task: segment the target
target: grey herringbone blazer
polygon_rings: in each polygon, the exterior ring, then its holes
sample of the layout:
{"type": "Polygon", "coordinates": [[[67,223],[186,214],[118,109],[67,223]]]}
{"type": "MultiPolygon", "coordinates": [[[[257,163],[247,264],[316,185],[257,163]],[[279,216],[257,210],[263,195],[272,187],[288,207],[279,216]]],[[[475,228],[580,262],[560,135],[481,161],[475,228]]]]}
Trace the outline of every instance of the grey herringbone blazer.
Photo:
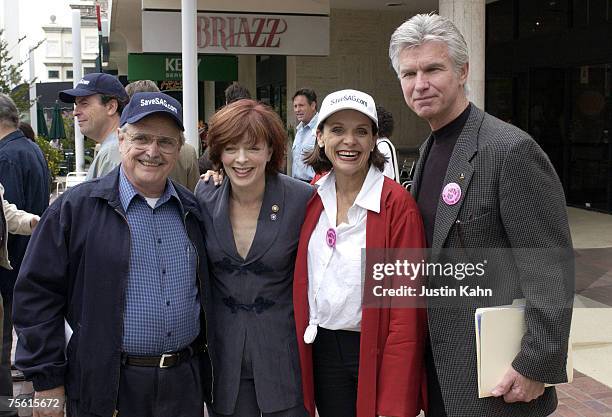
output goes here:
{"type": "MultiPolygon", "coordinates": [[[[467,262],[475,248],[510,248],[497,251],[481,284],[493,290],[493,296],[480,298],[464,297],[454,299],[452,307],[447,300],[432,297],[428,301],[429,328],[435,362],[448,417],[536,417],[550,415],[557,406],[555,388],[547,388],[543,396],[529,403],[506,404],[503,400],[494,398],[478,399],[474,322],[474,312],[477,307],[511,304],[514,299],[527,298],[526,316],[527,332],[522,341],[522,349],[512,366],[522,374],[532,379],[549,383],[566,382],[565,368],[574,288],[574,263],[563,188],[547,156],[528,134],[482,111],[472,104],[469,117],[456,143],[443,184],[455,182],[462,188],[461,200],[455,205],[444,204],[441,197],[437,210],[432,245],[433,258],[438,251],[453,247],[453,262],[467,262]]],[[[412,192],[417,195],[423,167],[432,143],[431,136],[421,147],[412,192]]],[[[447,284],[436,277],[429,277],[428,286],[437,287],[447,284]]]]}

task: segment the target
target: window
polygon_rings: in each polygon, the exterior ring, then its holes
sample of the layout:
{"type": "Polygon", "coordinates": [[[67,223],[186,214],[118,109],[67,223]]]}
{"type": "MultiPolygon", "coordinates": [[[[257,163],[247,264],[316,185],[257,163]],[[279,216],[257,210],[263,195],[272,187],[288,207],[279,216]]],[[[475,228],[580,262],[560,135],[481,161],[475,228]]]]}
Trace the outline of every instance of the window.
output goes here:
{"type": "Polygon", "coordinates": [[[63,56],[66,57],[72,57],[72,41],[66,40],[63,44],[63,56]]]}
{"type": "Polygon", "coordinates": [[[59,79],[59,74],[60,74],[59,70],[49,70],[48,73],[48,78],[51,79],[59,79]]]}
{"type": "Polygon", "coordinates": [[[73,79],[73,70],[66,70],[66,79],[70,79],[69,80],[73,79]]]}
{"type": "Polygon", "coordinates": [[[85,37],[85,52],[95,53],[98,49],[98,41],[97,37],[91,37],[87,36],[89,37],[85,37]]]}
{"type": "Polygon", "coordinates": [[[573,26],[575,27],[586,26],[588,23],[588,2],[581,0],[573,0],[573,11],[572,15],[573,19],[573,26]]]}
{"type": "Polygon", "coordinates": [[[562,33],[568,29],[568,0],[519,0],[519,11],[520,15],[519,24],[519,35],[522,39],[540,35],[548,35],[562,33]]]}
{"type": "Polygon", "coordinates": [[[606,22],[608,15],[608,7],[607,0],[589,0],[588,4],[589,10],[588,17],[589,15],[589,24],[598,24],[606,22]]]}
{"type": "Polygon", "coordinates": [[[504,42],[512,41],[514,38],[514,3],[510,0],[501,0],[486,5],[486,40],[488,45],[504,42]]]}
{"type": "Polygon", "coordinates": [[[91,74],[96,72],[96,68],[94,67],[84,67],[83,70],[83,75],[91,74]]]}
{"type": "Polygon", "coordinates": [[[601,24],[612,19],[612,0],[591,0],[587,1],[583,0],[573,0],[573,23],[574,27],[578,27],[593,24],[601,24]]]}
{"type": "Polygon", "coordinates": [[[60,46],[59,41],[55,40],[48,40],[47,43],[47,56],[50,57],[59,57],[60,55],[60,46]]]}

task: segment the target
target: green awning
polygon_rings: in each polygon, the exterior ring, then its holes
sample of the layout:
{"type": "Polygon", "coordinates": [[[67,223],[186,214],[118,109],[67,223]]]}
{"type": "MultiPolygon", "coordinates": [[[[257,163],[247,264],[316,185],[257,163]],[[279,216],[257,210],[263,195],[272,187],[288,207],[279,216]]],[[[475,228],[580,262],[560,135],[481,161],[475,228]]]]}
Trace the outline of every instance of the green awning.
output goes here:
{"type": "MultiPolygon", "coordinates": [[[[128,80],[133,81],[146,79],[155,81],[176,80],[182,80],[182,59],[180,54],[157,54],[150,53],[146,54],[128,54],[128,80]]],[[[238,58],[234,56],[198,54],[198,81],[234,81],[238,79],[238,58]]]]}
{"type": "Polygon", "coordinates": [[[44,116],[43,110],[39,103],[36,104],[37,108],[37,136],[43,137],[47,139],[49,139],[49,132],[45,117],[44,116]]]}
{"type": "Polygon", "coordinates": [[[67,137],[65,132],[63,119],[61,113],[61,109],[59,104],[57,100],[53,108],[52,116],[51,129],[49,133],[49,139],[62,139],[67,137]]]}

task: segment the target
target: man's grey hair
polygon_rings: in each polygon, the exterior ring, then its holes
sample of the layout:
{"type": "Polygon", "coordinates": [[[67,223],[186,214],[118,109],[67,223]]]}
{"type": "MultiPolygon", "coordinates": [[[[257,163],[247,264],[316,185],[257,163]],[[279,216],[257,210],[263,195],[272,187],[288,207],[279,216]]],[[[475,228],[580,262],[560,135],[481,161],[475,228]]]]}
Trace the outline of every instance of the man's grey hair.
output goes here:
{"type": "Polygon", "coordinates": [[[19,112],[14,102],[11,97],[3,93],[0,93],[0,124],[6,127],[11,128],[17,129],[19,122],[19,112]]]}
{"type": "MultiPolygon", "coordinates": [[[[186,141],[183,130],[182,132],[181,130],[179,133],[179,145],[182,147],[185,143],[186,141]]],[[[126,133],[128,130],[129,123],[127,123],[118,129],[122,133],[126,133]]]]}
{"type": "MultiPolygon", "coordinates": [[[[454,65],[455,72],[459,73],[465,64],[469,62],[469,56],[467,44],[462,34],[450,20],[436,14],[431,13],[429,14],[417,14],[405,22],[397,28],[391,37],[389,49],[389,56],[393,67],[399,78],[399,54],[406,48],[410,48],[422,45],[427,42],[434,41],[442,42],[446,44],[448,48],[449,55],[454,65]]],[[[467,95],[467,84],[464,88],[467,95]]]]}

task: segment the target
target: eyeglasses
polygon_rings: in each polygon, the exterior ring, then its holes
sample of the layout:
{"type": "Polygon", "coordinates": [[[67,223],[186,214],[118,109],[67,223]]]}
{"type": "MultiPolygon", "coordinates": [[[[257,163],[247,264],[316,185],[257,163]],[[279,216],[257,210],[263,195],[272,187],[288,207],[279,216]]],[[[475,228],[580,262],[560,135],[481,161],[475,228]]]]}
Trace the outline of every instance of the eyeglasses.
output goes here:
{"type": "Polygon", "coordinates": [[[151,146],[153,142],[156,142],[160,152],[169,154],[173,153],[177,150],[179,141],[175,138],[157,135],[123,132],[127,136],[129,141],[136,149],[145,150],[151,146]]]}

